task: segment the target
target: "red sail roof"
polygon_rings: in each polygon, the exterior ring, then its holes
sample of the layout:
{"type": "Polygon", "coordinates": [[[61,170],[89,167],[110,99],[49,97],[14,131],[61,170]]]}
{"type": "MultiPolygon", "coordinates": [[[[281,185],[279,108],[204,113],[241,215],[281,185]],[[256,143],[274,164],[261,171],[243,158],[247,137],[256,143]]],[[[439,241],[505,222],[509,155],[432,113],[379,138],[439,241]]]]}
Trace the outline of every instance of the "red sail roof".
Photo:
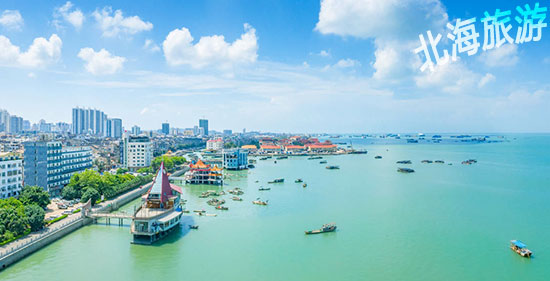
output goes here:
{"type": "Polygon", "coordinates": [[[161,164],[148,193],[147,199],[160,199],[162,203],[166,203],[168,197],[173,195],[172,191],[173,189],[169,181],[168,176],[164,168],[164,164],[162,161],[161,164]]]}

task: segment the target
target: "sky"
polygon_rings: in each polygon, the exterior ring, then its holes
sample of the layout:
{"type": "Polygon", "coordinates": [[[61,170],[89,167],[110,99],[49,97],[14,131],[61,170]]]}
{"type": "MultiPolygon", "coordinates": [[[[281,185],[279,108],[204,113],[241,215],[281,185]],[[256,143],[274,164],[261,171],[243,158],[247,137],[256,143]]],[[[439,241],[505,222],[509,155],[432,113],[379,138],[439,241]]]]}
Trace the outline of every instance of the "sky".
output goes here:
{"type": "MultiPolygon", "coordinates": [[[[125,128],[159,129],[162,122],[169,122],[172,127],[187,128],[198,124],[198,118],[209,118],[210,128],[216,130],[291,132],[366,133],[389,132],[550,132],[550,84],[550,56],[549,27],[542,27],[539,41],[515,43],[517,28],[523,25],[514,20],[519,14],[515,6],[536,5],[535,1],[343,0],[298,1],[22,1],[3,0],[0,4],[0,107],[33,122],[44,119],[48,122],[71,122],[71,109],[76,106],[101,109],[110,117],[122,118],[125,128]],[[480,46],[475,54],[459,52],[456,60],[420,71],[426,56],[413,51],[420,46],[420,33],[428,40],[427,31],[443,35],[437,47],[440,54],[445,48],[451,53],[453,42],[447,35],[459,20],[474,18],[480,46]],[[484,50],[484,25],[481,21],[486,11],[493,15],[496,9],[511,11],[510,32],[512,43],[506,42],[498,48],[484,50]]],[[[550,7],[550,1],[540,1],[540,7],[550,7]]]]}

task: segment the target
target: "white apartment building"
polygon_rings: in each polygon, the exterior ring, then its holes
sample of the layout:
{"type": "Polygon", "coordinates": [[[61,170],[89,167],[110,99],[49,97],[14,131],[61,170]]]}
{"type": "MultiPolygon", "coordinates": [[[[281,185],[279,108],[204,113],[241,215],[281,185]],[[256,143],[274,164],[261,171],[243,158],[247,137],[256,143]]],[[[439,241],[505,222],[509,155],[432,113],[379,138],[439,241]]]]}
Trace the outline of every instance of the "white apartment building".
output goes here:
{"type": "Polygon", "coordinates": [[[23,163],[22,158],[13,154],[4,153],[0,153],[0,199],[5,199],[11,197],[16,197],[20,194],[23,187],[23,163]]]}
{"type": "Polygon", "coordinates": [[[127,136],[123,138],[122,149],[122,160],[124,167],[131,170],[137,170],[144,167],[149,167],[153,158],[153,145],[148,136],[127,136]]]}
{"type": "Polygon", "coordinates": [[[223,139],[219,138],[217,139],[208,140],[206,143],[206,149],[209,150],[213,150],[218,151],[223,149],[224,145],[223,139]]]}

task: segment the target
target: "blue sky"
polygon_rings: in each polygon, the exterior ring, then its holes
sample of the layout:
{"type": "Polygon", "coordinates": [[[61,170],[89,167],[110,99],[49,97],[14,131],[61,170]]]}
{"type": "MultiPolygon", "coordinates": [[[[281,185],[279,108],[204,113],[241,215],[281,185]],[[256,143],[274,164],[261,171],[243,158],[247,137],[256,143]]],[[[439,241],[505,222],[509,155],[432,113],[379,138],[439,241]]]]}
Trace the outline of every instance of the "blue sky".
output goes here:
{"type": "MultiPolygon", "coordinates": [[[[209,118],[212,129],[255,130],[285,132],[549,132],[550,89],[548,82],[550,60],[548,27],[542,29],[542,41],[519,44],[506,44],[497,49],[479,52],[472,56],[461,54],[458,61],[439,66],[432,72],[419,70],[422,58],[411,51],[420,45],[418,35],[428,30],[447,36],[446,23],[476,17],[476,30],[483,41],[483,25],[480,21],[484,11],[511,10],[514,16],[516,5],[535,5],[535,1],[505,1],[371,0],[317,1],[144,1],[1,1],[0,9],[0,107],[35,122],[42,118],[49,122],[70,121],[71,108],[75,106],[92,107],[104,110],[109,116],[122,118],[126,129],[136,124],[145,129],[158,129],[161,122],[168,121],[175,127],[193,127],[201,117],[209,118]]],[[[448,48],[451,43],[444,38],[439,48],[448,48]]],[[[541,6],[550,6],[548,1],[541,1],[541,6]]],[[[513,36],[518,24],[513,23],[513,36]]]]}

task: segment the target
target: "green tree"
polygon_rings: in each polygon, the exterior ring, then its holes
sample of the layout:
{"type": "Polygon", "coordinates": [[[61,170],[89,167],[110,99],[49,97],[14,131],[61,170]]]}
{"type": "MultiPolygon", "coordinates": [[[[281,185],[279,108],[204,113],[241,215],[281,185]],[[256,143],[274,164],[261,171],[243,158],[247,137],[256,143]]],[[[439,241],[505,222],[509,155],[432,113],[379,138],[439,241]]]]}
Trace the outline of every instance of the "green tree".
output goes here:
{"type": "Polygon", "coordinates": [[[11,197],[7,199],[0,199],[0,227],[0,241],[5,241],[13,238],[23,234],[26,229],[28,228],[26,219],[25,210],[23,203],[15,198],[11,197]]]}
{"type": "Polygon", "coordinates": [[[119,175],[124,174],[128,172],[128,169],[122,168],[117,169],[117,173],[116,171],[117,175],[119,175]]]}
{"type": "Polygon", "coordinates": [[[20,195],[19,199],[24,205],[28,205],[35,204],[45,209],[50,202],[49,193],[45,191],[42,187],[36,186],[25,186],[22,191],[20,195]]]}
{"type": "Polygon", "coordinates": [[[67,200],[71,200],[73,199],[80,198],[81,196],[81,192],[74,187],[69,185],[67,186],[65,186],[62,191],[62,197],[67,200]]]}
{"type": "Polygon", "coordinates": [[[144,168],[141,168],[137,170],[137,173],[139,173],[143,174],[152,173],[150,168],[148,167],[144,168]]]}
{"type": "Polygon", "coordinates": [[[31,231],[35,231],[39,230],[43,227],[44,223],[45,212],[44,209],[39,206],[35,204],[30,204],[32,205],[26,205],[24,208],[25,216],[26,214],[27,223],[30,227],[31,231]]]}
{"type": "Polygon", "coordinates": [[[83,193],[81,198],[81,202],[84,203],[91,199],[91,204],[94,205],[95,205],[96,201],[100,199],[100,195],[98,191],[96,189],[92,188],[86,188],[83,193]]]}

